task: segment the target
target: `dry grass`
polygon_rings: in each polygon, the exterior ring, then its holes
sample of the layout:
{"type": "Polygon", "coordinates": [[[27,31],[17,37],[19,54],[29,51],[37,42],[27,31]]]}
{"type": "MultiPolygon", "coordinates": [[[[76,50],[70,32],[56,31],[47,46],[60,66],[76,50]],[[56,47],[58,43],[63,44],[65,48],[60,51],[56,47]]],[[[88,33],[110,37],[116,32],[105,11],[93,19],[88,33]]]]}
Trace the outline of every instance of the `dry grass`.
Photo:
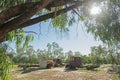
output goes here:
{"type": "Polygon", "coordinates": [[[96,71],[92,71],[82,70],[84,69],[80,70],[75,70],[73,71],[69,70],[65,71],[64,68],[58,68],[54,69],[55,68],[51,69],[48,69],[38,70],[27,73],[22,74],[20,71],[15,71],[11,73],[11,79],[9,80],[120,80],[120,78],[119,78],[115,75],[106,73],[105,71],[98,71],[100,70],[96,71]]]}

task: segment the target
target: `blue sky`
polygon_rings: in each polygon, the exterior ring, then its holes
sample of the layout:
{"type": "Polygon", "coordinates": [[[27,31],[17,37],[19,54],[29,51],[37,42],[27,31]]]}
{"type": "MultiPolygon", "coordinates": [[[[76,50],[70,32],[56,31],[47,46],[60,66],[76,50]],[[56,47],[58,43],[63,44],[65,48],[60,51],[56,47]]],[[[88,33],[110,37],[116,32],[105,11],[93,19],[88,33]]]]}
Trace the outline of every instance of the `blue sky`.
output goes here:
{"type": "Polygon", "coordinates": [[[66,52],[70,50],[72,50],[74,52],[78,51],[82,53],[82,54],[86,54],[90,53],[90,47],[92,46],[96,46],[101,44],[103,43],[99,41],[95,41],[92,35],[87,33],[85,30],[85,25],[84,27],[83,23],[80,22],[79,24],[74,24],[73,26],[69,27],[69,31],[70,30],[67,34],[64,34],[61,36],[60,32],[53,28],[51,24],[47,22],[42,22],[41,24],[39,23],[26,28],[24,29],[27,31],[33,31],[38,33],[35,37],[34,41],[29,44],[32,45],[35,49],[36,51],[39,47],[39,49],[46,49],[47,42],[48,43],[56,42],[60,45],[59,46],[63,48],[64,52],[66,52]]]}

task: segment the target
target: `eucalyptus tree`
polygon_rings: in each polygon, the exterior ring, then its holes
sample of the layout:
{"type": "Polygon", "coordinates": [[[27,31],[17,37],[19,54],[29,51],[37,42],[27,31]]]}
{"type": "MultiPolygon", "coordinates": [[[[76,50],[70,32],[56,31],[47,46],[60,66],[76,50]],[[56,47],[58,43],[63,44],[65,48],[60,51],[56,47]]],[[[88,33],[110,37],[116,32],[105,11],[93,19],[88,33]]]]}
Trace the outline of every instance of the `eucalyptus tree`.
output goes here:
{"type": "Polygon", "coordinates": [[[117,51],[111,48],[109,50],[108,48],[107,60],[108,58],[107,62],[110,64],[114,64],[119,65],[120,63],[120,52],[117,51]]]}
{"type": "Polygon", "coordinates": [[[47,52],[49,56],[50,60],[52,57],[52,55],[51,57],[52,53],[51,49],[52,47],[50,43],[48,43],[47,46],[47,52]]]}
{"type": "Polygon", "coordinates": [[[51,59],[51,55],[49,54],[47,50],[43,49],[45,50],[42,50],[38,49],[36,53],[37,53],[38,61],[41,61],[51,59]]]}
{"type": "Polygon", "coordinates": [[[71,57],[75,55],[74,54],[70,49],[69,51],[65,53],[66,61],[67,62],[69,62],[71,57]]]}
{"type": "Polygon", "coordinates": [[[82,55],[81,57],[83,65],[84,64],[88,64],[92,63],[91,60],[91,56],[89,55],[82,55]]]}
{"type": "Polygon", "coordinates": [[[61,58],[59,59],[64,58],[64,53],[62,48],[60,47],[58,43],[54,42],[50,43],[52,44],[48,43],[47,45],[47,49],[48,47],[47,51],[51,59],[57,58],[61,58]]]}
{"type": "MultiPolygon", "coordinates": [[[[16,37],[16,32],[8,33],[14,30],[23,28],[49,19],[49,21],[51,21],[54,27],[62,30],[63,31],[68,31],[68,28],[64,26],[68,25],[66,24],[72,25],[72,23],[73,23],[79,20],[79,21],[82,20],[85,24],[87,27],[87,31],[92,33],[93,35],[94,33],[95,38],[97,38],[101,40],[105,43],[112,44],[119,46],[119,40],[120,42],[119,34],[120,36],[119,19],[119,11],[120,13],[119,6],[119,0],[13,0],[2,0],[0,3],[1,4],[0,11],[0,42],[2,42],[5,40],[14,40],[14,37],[16,37]],[[92,15],[90,14],[90,10],[93,5],[101,7],[101,12],[100,14],[92,15]],[[76,14],[78,16],[77,20],[75,17],[77,16],[73,16],[76,14]],[[35,15],[37,16],[34,18],[31,17],[35,15]]],[[[27,40],[29,40],[28,38],[27,40]]]]}
{"type": "Polygon", "coordinates": [[[90,57],[91,63],[96,63],[109,64],[115,64],[119,65],[120,63],[119,62],[120,58],[119,60],[120,56],[120,53],[119,52],[115,52],[117,51],[113,49],[115,48],[107,48],[100,45],[99,46],[95,46],[91,47],[91,52],[88,57],[90,57]]]}
{"type": "Polygon", "coordinates": [[[27,27],[34,24],[47,20],[51,21],[51,22],[55,28],[59,29],[62,31],[69,31],[68,27],[65,26],[67,25],[71,25],[77,21],[83,21],[86,27],[86,30],[94,35],[96,39],[99,39],[110,46],[110,45],[115,46],[112,48],[120,48],[120,24],[120,19],[119,15],[120,11],[120,1],[118,0],[4,0],[0,1],[0,42],[8,41],[15,41],[17,45],[18,48],[20,46],[17,44],[21,44],[24,41],[23,45],[28,45],[28,41],[29,43],[32,39],[33,41],[33,36],[25,36],[25,31],[21,28],[27,27]],[[102,7],[101,8],[100,13],[101,14],[91,15],[90,10],[93,5],[102,7]],[[34,18],[32,17],[35,16],[34,18]],[[76,17],[75,15],[76,13],[76,17]]]}
{"type": "Polygon", "coordinates": [[[83,55],[78,51],[76,52],[74,52],[74,56],[77,57],[81,57],[83,55]]]}
{"type": "Polygon", "coordinates": [[[110,46],[111,45],[118,48],[119,50],[119,44],[120,46],[119,40],[120,42],[119,34],[120,36],[119,17],[120,9],[119,2],[120,4],[119,0],[14,0],[16,1],[10,0],[4,0],[0,2],[1,6],[0,11],[0,42],[6,41],[7,40],[11,41],[15,41],[17,45],[18,48],[24,40],[23,46],[24,45],[28,45],[28,44],[32,39],[33,41],[33,36],[31,35],[29,35],[25,37],[25,31],[21,28],[27,27],[34,24],[44,21],[49,20],[55,28],[59,29],[62,31],[69,31],[68,27],[66,27],[66,25],[70,25],[69,26],[78,21],[82,21],[85,24],[87,32],[93,33],[92,34],[96,37],[94,38],[99,39],[110,46]],[[93,6],[98,7],[100,7],[99,13],[95,14],[93,16],[90,11],[93,6]],[[76,15],[76,16],[73,15],[77,14],[76,15]]]}
{"type": "Polygon", "coordinates": [[[98,63],[100,64],[108,62],[107,61],[107,54],[108,56],[106,48],[101,46],[100,44],[99,46],[95,46],[91,47],[91,53],[90,54],[91,62],[95,64],[98,63]]]}
{"type": "Polygon", "coordinates": [[[36,54],[35,56],[35,51],[33,47],[34,46],[29,46],[26,48],[26,52],[23,54],[26,54],[27,58],[28,57],[30,65],[31,64],[34,62],[33,59],[34,57],[35,59],[36,54]]]}

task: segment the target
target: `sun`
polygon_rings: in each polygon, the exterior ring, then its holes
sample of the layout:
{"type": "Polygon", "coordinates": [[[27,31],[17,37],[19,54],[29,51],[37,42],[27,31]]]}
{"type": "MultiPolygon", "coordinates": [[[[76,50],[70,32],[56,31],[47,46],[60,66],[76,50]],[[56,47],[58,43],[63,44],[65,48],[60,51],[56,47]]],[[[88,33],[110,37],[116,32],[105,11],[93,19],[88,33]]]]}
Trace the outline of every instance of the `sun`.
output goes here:
{"type": "Polygon", "coordinates": [[[91,14],[94,15],[100,14],[101,10],[102,9],[98,6],[93,6],[90,11],[91,14]]]}

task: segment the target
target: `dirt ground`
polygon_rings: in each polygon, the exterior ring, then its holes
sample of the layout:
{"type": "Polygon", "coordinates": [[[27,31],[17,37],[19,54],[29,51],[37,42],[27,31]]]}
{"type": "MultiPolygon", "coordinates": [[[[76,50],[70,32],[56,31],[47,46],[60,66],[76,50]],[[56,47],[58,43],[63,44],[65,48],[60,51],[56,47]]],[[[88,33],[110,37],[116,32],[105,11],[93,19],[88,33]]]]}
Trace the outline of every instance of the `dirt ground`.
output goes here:
{"type": "Polygon", "coordinates": [[[14,70],[14,75],[11,76],[15,78],[13,79],[12,77],[11,80],[120,80],[120,78],[117,77],[112,74],[109,74],[104,71],[91,71],[77,70],[66,70],[63,68],[55,68],[51,69],[46,69],[38,70],[27,73],[22,73],[22,74],[15,71],[14,70]]]}

